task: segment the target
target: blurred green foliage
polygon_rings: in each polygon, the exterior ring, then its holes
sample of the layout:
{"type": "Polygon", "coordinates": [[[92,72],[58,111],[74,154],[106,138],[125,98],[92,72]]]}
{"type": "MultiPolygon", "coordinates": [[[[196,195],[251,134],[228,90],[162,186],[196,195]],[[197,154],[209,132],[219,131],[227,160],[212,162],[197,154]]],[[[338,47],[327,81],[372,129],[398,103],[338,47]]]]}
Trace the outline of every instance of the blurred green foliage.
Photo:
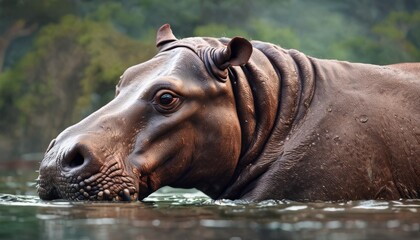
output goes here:
{"type": "Polygon", "coordinates": [[[230,0],[200,1],[186,0],[171,1],[165,0],[127,0],[123,1],[95,0],[0,0],[0,143],[1,159],[20,158],[24,153],[42,152],[50,140],[66,127],[78,121],[110,100],[114,95],[114,87],[123,71],[130,66],[147,60],[156,53],[154,40],[156,29],[165,23],[170,23],[175,33],[179,38],[193,36],[231,37],[239,35],[251,39],[271,42],[286,48],[295,48],[314,57],[383,64],[407,61],[420,61],[420,0],[345,0],[341,1],[325,0],[268,0],[252,1],[230,0]]]}

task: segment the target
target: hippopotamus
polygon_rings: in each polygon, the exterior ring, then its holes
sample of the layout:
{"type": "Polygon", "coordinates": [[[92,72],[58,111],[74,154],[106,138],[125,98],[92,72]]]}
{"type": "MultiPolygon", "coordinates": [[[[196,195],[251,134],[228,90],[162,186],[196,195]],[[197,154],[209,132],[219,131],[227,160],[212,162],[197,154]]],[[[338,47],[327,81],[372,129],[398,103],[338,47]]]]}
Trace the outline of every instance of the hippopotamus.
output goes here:
{"type": "Polygon", "coordinates": [[[177,39],[167,23],[158,30],[156,40],[158,52],[151,60],[128,68],[122,75],[116,87],[116,95],[113,100],[78,123],[66,129],[51,142],[41,163],[37,183],[40,198],[46,200],[58,199],[108,201],[128,201],[141,200],[162,187],[196,188],[214,199],[242,199],[246,201],[260,201],[270,199],[304,201],[333,201],[348,200],[418,198],[420,191],[420,63],[404,63],[384,66],[314,58],[292,49],[285,49],[270,43],[259,41],[249,41],[241,37],[225,38],[196,37],[177,39]]]}

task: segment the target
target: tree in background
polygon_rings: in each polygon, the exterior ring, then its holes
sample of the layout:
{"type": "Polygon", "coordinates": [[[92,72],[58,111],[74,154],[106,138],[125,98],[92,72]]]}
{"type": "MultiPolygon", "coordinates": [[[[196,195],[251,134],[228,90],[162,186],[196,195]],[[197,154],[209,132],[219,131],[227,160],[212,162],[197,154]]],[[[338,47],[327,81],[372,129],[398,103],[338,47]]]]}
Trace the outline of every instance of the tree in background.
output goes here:
{"type": "MultiPolygon", "coordinates": [[[[0,0],[0,71],[1,73],[5,63],[4,61],[7,53],[14,42],[20,38],[29,36],[33,34],[41,27],[46,24],[59,20],[61,16],[70,13],[74,10],[70,0],[39,0],[35,1],[29,0],[21,0],[17,1],[11,0],[0,0]]],[[[22,52],[18,52],[17,55],[22,54],[22,52]]]]}
{"type": "Polygon", "coordinates": [[[89,113],[98,108],[113,97],[112,91],[122,72],[129,66],[145,60],[153,56],[155,52],[154,45],[149,45],[133,39],[119,32],[108,21],[96,21],[80,18],[73,15],[68,15],[61,18],[60,22],[47,25],[38,32],[32,48],[15,66],[0,75],[0,115],[5,117],[0,118],[0,128],[3,134],[0,135],[0,144],[3,143],[4,148],[13,149],[12,155],[18,155],[23,152],[39,152],[49,140],[66,126],[70,125],[89,113]]]}
{"type": "MultiPolygon", "coordinates": [[[[347,0],[340,1],[333,5],[333,9],[344,14],[349,21],[354,22],[358,25],[364,26],[360,34],[343,41],[339,41],[334,44],[334,49],[345,53],[340,56],[345,60],[381,64],[389,64],[399,62],[405,62],[420,61],[420,0],[404,0],[400,1],[386,0],[347,0]]],[[[329,0],[324,1],[329,3],[329,0]]]]}

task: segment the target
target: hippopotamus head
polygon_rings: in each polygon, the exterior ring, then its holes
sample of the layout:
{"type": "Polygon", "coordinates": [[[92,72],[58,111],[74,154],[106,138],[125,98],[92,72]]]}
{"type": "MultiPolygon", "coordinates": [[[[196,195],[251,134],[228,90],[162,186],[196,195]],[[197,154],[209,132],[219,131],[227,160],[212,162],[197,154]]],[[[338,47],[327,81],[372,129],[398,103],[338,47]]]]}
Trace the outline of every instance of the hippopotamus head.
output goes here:
{"type": "Polygon", "coordinates": [[[130,67],[123,73],[117,86],[115,98],[100,109],[76,124],[66,129],[53,140],[47,150],[40,167],[38,182],[38,191],[41,199],[49,200],[59,198],[73,200],[129,200],[142,199],[161,187],[166,185],[187,188],[196,187],[211,197],[217,198],[232,178],[241,152],[242,135],[232,85],[230,67],[246,64],[252,53],[252,45],[247,40],[240,38],[227,39],[197,38],[176,39],[168,25],[164,25],[158,31],[156,44],[159,50],[158,54],[149,61],[130,67]]]}

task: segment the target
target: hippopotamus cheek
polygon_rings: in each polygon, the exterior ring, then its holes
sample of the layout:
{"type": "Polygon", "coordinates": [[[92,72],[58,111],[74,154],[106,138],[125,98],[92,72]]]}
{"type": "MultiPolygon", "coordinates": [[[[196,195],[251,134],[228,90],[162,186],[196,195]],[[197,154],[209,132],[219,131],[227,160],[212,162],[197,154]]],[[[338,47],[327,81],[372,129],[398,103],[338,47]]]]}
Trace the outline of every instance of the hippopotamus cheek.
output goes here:
{"type": "MultiPolygon", "coordinates": [[[[159,137],[153,136],[148,139],[154,139],[147,144],[138,144],[131,154],[127,157],[128,163],[140,172],[140,192],[152,192],[167,184],[171,184],[186,173],[185,169],[190,168],[190,162],[193,146],[194,139],[192,138],[184,137],[191,134],[189,128],[182,128],[175,131],[161,133],[159,137]],[[141,188],[148,187],[149,191],[141,188]]],[[[143,136],[138,136],[139,139],[146,138],[143,136]]],[[[145,142],[138,139],[138,143],[145,142]]]]}
{"type": "Polygon", "coordinates": [[[235,114],[229,108],[217,106],[218,109],[210,112],[217,114],[208,115],[200,125],[196,129],[194,144],[193,143],[190,177],[198,181],[202,181],[202,186],[198,186],[199,189],[204,191],[210,195],[218,189],[223,187],[231,177],[233,173],[239,157],[241,145],[241,134],[238,120],[235,114]],[[212,186],[207,186],[210,182],[212,186]]]}

